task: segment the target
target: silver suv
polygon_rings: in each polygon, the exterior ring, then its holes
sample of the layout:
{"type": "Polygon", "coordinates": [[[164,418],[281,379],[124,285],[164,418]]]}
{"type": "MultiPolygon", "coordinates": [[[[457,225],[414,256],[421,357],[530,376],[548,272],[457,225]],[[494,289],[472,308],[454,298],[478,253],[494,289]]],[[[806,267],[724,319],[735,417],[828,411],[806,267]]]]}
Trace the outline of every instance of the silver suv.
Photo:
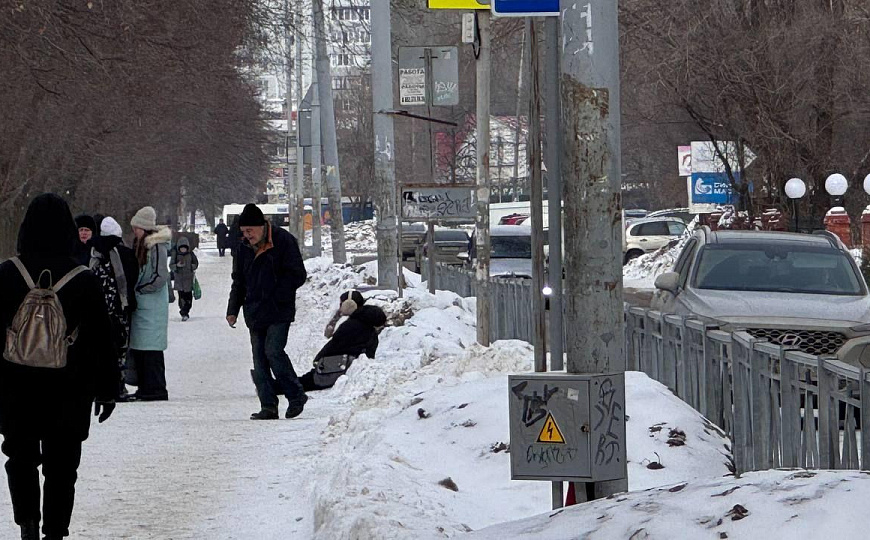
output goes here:
{"type": "Polygon", "coordinates": [[[687,243],[676,261],[673,271],[660,275],[655,282],[656,290],[651,305],[656,310],[690,316],[718,326],[725,331],[745,330],[757,338],[799,349],[810,354],[834,356],[853,365],[870,367],[870,300],[866,283],[854,260],[840,241],[831,233],[805,234],[747,231],[712,231],[702,226],[687,243]]]}

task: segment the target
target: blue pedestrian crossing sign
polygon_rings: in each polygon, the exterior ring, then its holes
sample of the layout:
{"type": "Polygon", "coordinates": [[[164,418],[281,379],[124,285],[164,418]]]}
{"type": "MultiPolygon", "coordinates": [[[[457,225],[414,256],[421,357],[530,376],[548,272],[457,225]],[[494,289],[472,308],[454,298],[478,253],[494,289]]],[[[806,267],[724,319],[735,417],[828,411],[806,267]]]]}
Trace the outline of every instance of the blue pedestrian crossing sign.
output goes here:
{"type": "Polygon", "coordinates": [[[491,0],[491,6],[493,15],[503,17],[526,17],[549,16],[558,16],[560,13],[560,5],[559,0],[491,0]]]}

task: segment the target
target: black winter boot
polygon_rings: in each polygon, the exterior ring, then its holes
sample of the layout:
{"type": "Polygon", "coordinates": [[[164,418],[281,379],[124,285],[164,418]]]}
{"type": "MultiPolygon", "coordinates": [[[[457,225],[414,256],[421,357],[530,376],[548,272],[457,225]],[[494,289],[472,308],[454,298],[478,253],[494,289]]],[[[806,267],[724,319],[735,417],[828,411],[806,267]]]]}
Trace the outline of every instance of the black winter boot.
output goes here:
{"type": "Polygon", "coordinates": [[[258,412],[252,414],[250,419],[255,420],[275,420],[279,418],[278,412],[277,408],[264,407],[258,412]]]}
{"type": "Polygon", "coordinates": [[[39,520],[32,520],[20,525],[21,531],[21,540],[39,540],[39,520]]]}
{"type": "Polygon", "coordinates": [[[303,394],[301,399],[296,401],[290,402],[285,414],[285,418],[289,419],[294,418],[298,416],[303,412],[304,406],[308,399],[308,397],[303,394]]]}

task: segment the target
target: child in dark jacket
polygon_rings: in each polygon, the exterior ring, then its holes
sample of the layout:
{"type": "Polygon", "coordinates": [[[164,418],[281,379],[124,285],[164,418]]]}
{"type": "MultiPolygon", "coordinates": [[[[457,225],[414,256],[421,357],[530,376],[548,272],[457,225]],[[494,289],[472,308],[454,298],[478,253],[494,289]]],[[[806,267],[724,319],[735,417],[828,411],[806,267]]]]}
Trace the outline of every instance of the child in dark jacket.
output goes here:
{"type": "Polygon", "coordinates": [[[326,336],[331,338],[316,355],[314,360],[315,368],[301,377],[300,380],[306,391],[330,388],[334,384],[322,385],[315,381],[316,366],[321,358],[332,356],[347,355],[351,357],[356,357],[363,354],[370,358],[374,358],[378,345],[378,334],[380,330],[386,323],[386,314],[378,307],[364,305],[365,300],[359,291],[354,290],[343,293],[340,298],[340,307],[327,326],[326,336]],[[335,325],[343,315],[348,318],[336,328],[335,325]]]}

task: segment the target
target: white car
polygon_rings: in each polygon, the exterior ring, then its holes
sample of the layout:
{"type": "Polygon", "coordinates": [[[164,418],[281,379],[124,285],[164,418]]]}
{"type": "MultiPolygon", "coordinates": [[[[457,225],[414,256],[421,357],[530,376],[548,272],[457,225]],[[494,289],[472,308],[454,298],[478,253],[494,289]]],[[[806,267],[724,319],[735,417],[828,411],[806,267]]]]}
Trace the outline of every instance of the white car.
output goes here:
{"type": "Polygon", "coordinates": [[[672,241],[682,236],[686,231],[686,224],[679,218],[649,218],[630,222],[624,230],[623,241],[624,263],[646,253],[660,249],[672,241]]]}

